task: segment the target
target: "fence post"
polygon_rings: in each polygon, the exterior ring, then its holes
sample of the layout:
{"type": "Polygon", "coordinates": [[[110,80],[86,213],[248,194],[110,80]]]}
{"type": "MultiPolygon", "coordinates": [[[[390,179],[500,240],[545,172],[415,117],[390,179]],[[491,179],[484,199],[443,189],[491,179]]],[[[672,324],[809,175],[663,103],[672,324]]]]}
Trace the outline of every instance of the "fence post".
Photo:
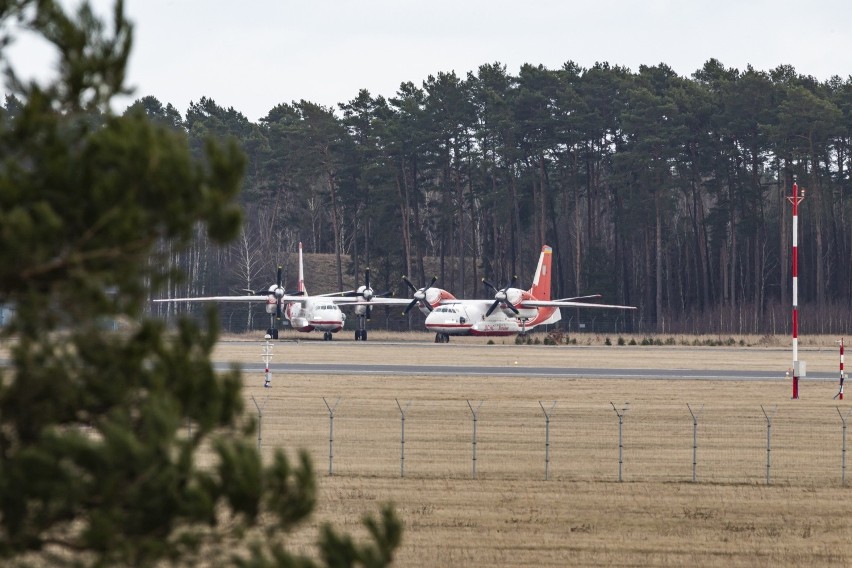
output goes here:
{"type": "Polygon", "coordinates": [[[328,475],[333,476],[333,453],[334,431],[333,425],[334,423],[334,413],[341,399],[338,397],[333,406],[330,406],[324,396],[323,400],[328,410],[329,414],[329,466],[328,475]]]}
{"type": "Polygon", "coordinates": [[[401,415],[401,445],[400,468],[400,477],[404,477],[405,443],[405,425],[406,413],[411,403],[410,399],[404,408],[402,407],[397,399],[395,399],[400,411],[401,415]]]}
{"type": "Polygon", "coordinates": [[[622,478],[623,455],[623,420],[624,416],[629,409],[629,402],[625,402],[625,405],[619,410],[611,401],[611,405],[618,417],[619,428],[618,433],[619,448],[618,457],[618,481],[622,483],[623,477],[622,478]]]}
{"type": "Polygon", "coordinates": [[[698,417],[703,411],[704,405],[702,405],[698,412],[694,412],[688,402],[686,403],[693,420],[693,449],[692,472],[692,481],[697,482],[697,439],[698,417]]]}
{"type": "Polygon", "coordinates": [[[478,412],[484,401],[480,401],[475,410],[474,409],[469,400],[466,400],[472,414],[473,425],[472,442],[472,478],[477,479],[476,464],[477,456],[476,452],[477,448],[477,430],[478,412]]]}
{"type": "Polygon", "coordinates": [[[550,427],[550,421],[552,413],[556,405],[556,401],[553,402],[549,410],[545,409],[545,408],[540,400],[539,403],[545,416],[546,427],[545,446],[545,480],[549,480],[549,463],[550,459],[549,455],[550,443],[549,435],[550,427]]]}
{"type": "Polygon", "coordinates": [[[766,473],[766,484],[771,484],[771,434],[772,422],[774,415],[777,411],[777,404],[771,413],[767,413],[762,404],[761,409],[765,417],[767,424],[767,442],[766,473]]]}
{"type": "Polygon", "coordinates": [[[260,405],[252,394],[250,399],[252,399],[257,409],[258,415],[258,434],[257,443],[258,451],[260,451],[262,447],[262,427],[263,409],[268,399],[268,395],[264,397],[263,401],[260,405]]]}
{"type": "Polygon", "coordinates": [[[852,414],[852,410],[847,411],[845,415],[841,412],[840,408],[836,407],[838,413],[842,422],[842,436],[841,459],[841,481],[842,485],[845,485],[846,456],[846,443],[847,421],[850,414],[852,414]]]}

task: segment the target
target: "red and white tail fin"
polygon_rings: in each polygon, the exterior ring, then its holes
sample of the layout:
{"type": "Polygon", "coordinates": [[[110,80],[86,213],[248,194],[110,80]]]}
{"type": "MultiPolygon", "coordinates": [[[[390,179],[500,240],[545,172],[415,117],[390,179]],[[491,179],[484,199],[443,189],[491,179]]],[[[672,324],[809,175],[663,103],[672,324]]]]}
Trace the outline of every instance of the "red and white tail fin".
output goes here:
{"type": "Polygon", "coordinates": [[[551,300],[551,273],[552,249],[549,245],[542,246],[540,257],[531,288],[529,292],[536,300],[551,300]]]}
{"type": "Polygon", "coordinates": [[[299,242],[299,256],[298,287],[298,291],[303,293],[303,295],[308,295],[305,287],[304,278],[303,260],[302,251],[302,244],[303,243],[299,242]]]}

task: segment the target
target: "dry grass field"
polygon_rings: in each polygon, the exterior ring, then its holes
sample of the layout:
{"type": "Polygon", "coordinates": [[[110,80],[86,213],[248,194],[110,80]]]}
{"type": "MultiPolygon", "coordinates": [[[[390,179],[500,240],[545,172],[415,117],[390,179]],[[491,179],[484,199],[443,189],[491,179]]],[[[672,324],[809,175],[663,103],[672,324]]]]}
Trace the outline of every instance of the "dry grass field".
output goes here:
{"type": "MultiPolygon", "coordinates": [[[[832,400],[837,384],[825,381],[802,381],[802,400],[790,401],[790,385],[782,373],[790,365],[790,351],[784,340],[744,342],[752,347],[623,347],[599,345],[594,337],[575,346],[515,346],[511,338],[492,346],[480,340],[460,340],[443,346],[413,341],[384,345],[372,342],[302,340],[276,343],[273,362],[296,361],[475,364],[625,368],[724,369],[779,369],[778,381],[699,381],[469,377],[274,375],[272,389],[262,389],[262,375],[245,375],[247,408],[254,410],[250,397],[266,401],[263,424],[263,450],[305,448],[312,454],[320,483],[320,504],[311,524],[292,536],[293,546],[309,553],[319,524],[329,522],[362,536],[359,519],[392,501],[406,526],[398,566],[580,566],[603,565],[662,566],[852,566],[852,532],[847,517],[852,491],[840,482],[841,410],[848,412],[850,402],[832,400]],[[617,482],[617,419],[609,401],[631,404],[624,421],[624,482],[617,482]],[[557,403],[552,416],[549,479],[544,481],[544,416],[538,402],[557,403]],[[477,478],[472,479],[471,418],[466,400],[479,403],[477,478]],[[685,403],[699,410],[698,483],[692,483],[692,421],[685,403]],[[774,413],[771,484],[766,483],[766,422],[760,407],[774,413]],[[400,415],[396,400],[407,407],[404,478],[400,477],[400,415]],[[335,404],[333,475],[329,476],[329,416],[321,398],[335,404]]],[[[799,353],[812,372],[837,370],[838,354],[832,338],[812,339],[799,353]]],[[[261,342],[223,342],[215,358],[259,362],[261,342]]]]}
{"type": "MultiPolygon", "coordinates": [[[[685,347],[694,337],[677,338],[668,346],[604,346],[605,337],[577,336],[577,345],[514,345],[514,339],[455,338],[447,345],[432,344],[430,334],[384,336],[373,332],[364,344],[339,335],[330,343],[295,334],[275,343],[273,363],[325,361],[339,363],[412,363],[666,369],[731,369],[778,370],[777,381],[571,379],[471,376],[443,377],[274,374],[272,389],[264,389],[262,372],[244,374],[246,410],[254,414],[252,398],[264,404],[262,447],[266,456],[278,448],[293,456],[300,447],[311,453],[320,486],[320,503],[310,522],[290,536],[291,547],[311,555],[319,526],[327,522],[363,538],[362,516],[377,513],[382,503],[392,503],[406,526],[397,566],[852,566],[852,531],[848,515],[852,489],[841,481],[841,420],[837,412],[850,413],[852,400],[835,401],[836,382],[802,380],[800,401],[790,401],[790,383],[783,377],[791,359],[788,338],[739,337],[729,347],[685,347]],[[618,481],[618,421],[610,402],[631,408],[624,417],[623,482],[618,481]],[[699,413],[697,483],[692,482],[692,421],[686,403],[699,413]],[[476,479],[472,475],[472,420],[467,401],[479,404],[476,479]],[[767,424],[761,406],[773,415],[771,483],[766,484],[767,424]],[[545,480],[545,420],[539,401],[551,408],[549,479],[545,480]],[[333,475],[329,475],[329,415],[322,398],[335,405],[333,475]],[[404,478],[401,474],[401,419],[397,401],[406,407],[404,478]]],[[[839,366],[835,337],[802,337],[800,355],[811,372],[835,372],[839,366]]],[[[216,348],[215,360],[261,363],[262,340],[230,337],[216,348]]]]}

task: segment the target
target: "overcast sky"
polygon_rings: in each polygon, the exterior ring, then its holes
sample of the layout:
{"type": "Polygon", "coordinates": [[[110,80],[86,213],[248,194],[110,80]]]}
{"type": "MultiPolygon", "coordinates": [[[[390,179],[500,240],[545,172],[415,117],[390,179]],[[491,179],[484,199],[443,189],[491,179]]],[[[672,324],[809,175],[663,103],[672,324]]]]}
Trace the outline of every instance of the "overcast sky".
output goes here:
{"type": "MultiPolygon", "coordinates": [[[[150,94],[184,112],[190,103],[205,95],[224,107],[233,107],[255,122],[276,105],[304,99],[330,107],[354,99],[361,88],[375,95],[394,96],[401,82],[420,84],[431,74],[454,71],[461,77],[485,63],[501,62],[515,75],[524,62],[556,69],[569,59],[586,68],[600,61],[637,70],[640,65],[667,64],[682,76],[689,76],[711,58],[741,70],[748,65],[766,71],[787,63],[799,72],[823,80],[837,74],[845,79],[852,74],[852,3],[848,0],[813,0],[804,3],[787,0],[524,0],[351,0],[125,0],[126,14],[136,27],[127,83],[135,88],[133,98],[117,103],[119,113],[134,99],[150,94]]],[[[45,76],[53,66],[49,50],[28,40],[20,40],[11,53],[16,69],[25,76],[45,76]]],[[[94,0],[92,4],[105,15],[112,0],[94,0]]],[[[65,5],[76,6],[77,0],[65,0],[65,5]]]]}

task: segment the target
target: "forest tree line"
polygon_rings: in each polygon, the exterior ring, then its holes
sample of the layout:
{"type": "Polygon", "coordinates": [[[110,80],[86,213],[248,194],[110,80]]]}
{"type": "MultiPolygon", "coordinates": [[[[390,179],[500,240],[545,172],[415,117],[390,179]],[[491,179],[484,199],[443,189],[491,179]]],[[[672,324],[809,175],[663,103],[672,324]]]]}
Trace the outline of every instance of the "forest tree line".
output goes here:
{"type": "Polygon", "coordinates": [[[603,63],[587,69],[568,61],[559,70],[525,64],[514,76],[500,63],[487,64],[463,78],[452,72],[427,77],[420,85],[402,83],[394,97],[374,96],[365,90],[333,109],[307,101],[278,104],[256,123],[204,96],[183,113],[149,95],[127,108],[184,131],[199,158],[208,137],[236,139],[248,158],[241,199],[246,217],[239,243],[223,250],[208,245],[200,234],[192,253],[173,259],[190,274],[187,281],[175,284],[174,295],[223,293],[269,286],[276,265],[292,255],[301,240],[307,252],[333,253],[338,290],[356,285],[369,265],[375,288],[395,289],[402,296],[401,274],[421,283],[431,278],[423,259],[438,258],[438,284],[461,298],[487,297],[480,278],[504,283],[517,274],[520,287],[528,287],[542,243],[554,247],[554,297],[601,293],[607,302],[638,306],[637,324],[644,331],[787,333],[790,325],[792,215],[788,198],[794,181],[807,192],[799,210],[799,296],[803,332],[833,333],[847,329],[852,297],[852,181],[852,77],[819,81],[784,65],[770,71],[729,69],[713,58],[687,79],[663,64],[631,70],[603,63]]]}

